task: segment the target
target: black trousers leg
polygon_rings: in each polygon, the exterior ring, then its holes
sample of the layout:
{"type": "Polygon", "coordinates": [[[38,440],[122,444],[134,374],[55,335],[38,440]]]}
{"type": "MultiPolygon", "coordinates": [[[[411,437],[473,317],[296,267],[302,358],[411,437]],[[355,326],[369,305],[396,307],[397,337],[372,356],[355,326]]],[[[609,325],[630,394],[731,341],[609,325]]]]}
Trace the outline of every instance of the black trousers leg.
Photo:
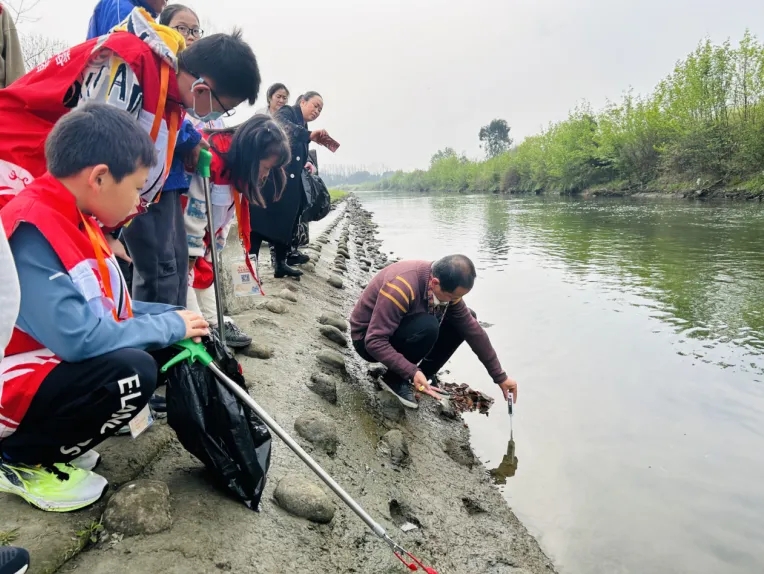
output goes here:
{"type": "MultiPolygon", "coordinates": [[[[390,339],[391,344],[395,350],[402,354],[411,363],[418,364],[431,350],[438,339],[439,323],[435,317],[427,313],[405,315],[398,328],[390,339]]],[[[368,362],[377,362],[366,350],[364,340],[353,341],[354,346],[359,355],[368,362]]]]}
{"type": "Polygon", "coordinates": [[[265,237],[254,231],[250,233],[250,254],[252,254],[259,257],[259,253],[265,237]]]}
{"type": "Polygon", "coordinates": [[[273,248],[275,257],[277,262],[285,262],[289,251],[289,246],[285,244],[277,243],[272,243],[273,248]]]}
{"type": "Polygon", "coordinates": [[[123,349],[79,363],[60,363],[43,381],[17,431],[0,443],[0,450],[5,458],[12,462],[47,465],[70,461],[96,446],[130,421],[147,403],[155,389],[157,378],[157,363],[148,352],[135,349],[123,349]]]}
{"type": "Polygon", "coordinates": [[[133,219],[128,226],[123,229],[123,236],[129,248],[133,262],[133,274],[132,295],[136,300],[185,306],[187,297],[188,255],[187,242],[179,193],[175,191],[164,191],[158,203],[150,206],[147,212],[133,219]]]}
{"type": "MultiPolygon", "coordinates": [[[[128,292],[132,294],[132,282],[133,268],[132,264],[117,257],[117,261],[125,281],[128,292]]],[[[123,245],[128,255],[130,255],[129,250],[125,241],[123,237],[120,237],[119,240],[123,245]]]]}
{"type": "MultiPolygon", "coordinates": [[[[432,349],[422,361],[420,367],[423,373],[428,379],[437,374],[454,354],[458,348],[465,340],[450,320],[447,314],[440,328],[437,339],[432,349]]],[[[475,312],[470,309],[471,314],[476,317],[475,312]]]]}

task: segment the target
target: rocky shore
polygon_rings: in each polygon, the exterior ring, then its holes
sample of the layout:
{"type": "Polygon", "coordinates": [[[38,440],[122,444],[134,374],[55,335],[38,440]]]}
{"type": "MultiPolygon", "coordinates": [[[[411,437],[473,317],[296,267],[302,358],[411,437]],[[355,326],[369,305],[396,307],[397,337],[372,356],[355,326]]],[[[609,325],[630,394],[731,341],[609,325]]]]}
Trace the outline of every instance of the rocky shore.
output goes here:
{"type": "Polygon", "coordinates": [[[706,200],[760,201],[764,196],[763,190],[752,190],[708,185],[710,186],[698,186],[669,191],[659,189],[625,188],[601,188],[586,190],[580,195],[585,198],[607,197],[624,198],[671,199],[706,200]]]}
{"type": "MultiPolygon", "coordinates": [[[[234,229],[224,256],[227,311],[256,341],[239,356],[252,396],[400,543],[442,574],[532,574],[554,572],[551,562],[509,508],[470,448],[468,427],[433,401],[424,398],[418,411],[405,411],[394,397],[380,391],[375,377],[380,371],[360,362],[352,351],[346,318],[361,288],[388,260],[375,236],[375,223],[352,196],[310,231],[317,234],[307,252],[313,259],[301,281],[273,279],[268,264],[261,265],[268,297],[233,295],[231,271],[241,252],[234,229]]],[[[264,574],[348,572],[382,574],[407,572],[389,550],[284,444],[274,437],[272,465],[260,512],[256,513],[209,485],[203,466],[178,444],[168,426],[160,421],[135,441],[125,437],[113,438],[99,449],[105,460],[99,471],[111,481],[110,499],[88,511],[62,516],[37,511],[16,498],[0,494],[0,544],[6,532],[33,555],[32,573],[71,572],[101,573],[200,573],[236,572],[264,574]]]]}

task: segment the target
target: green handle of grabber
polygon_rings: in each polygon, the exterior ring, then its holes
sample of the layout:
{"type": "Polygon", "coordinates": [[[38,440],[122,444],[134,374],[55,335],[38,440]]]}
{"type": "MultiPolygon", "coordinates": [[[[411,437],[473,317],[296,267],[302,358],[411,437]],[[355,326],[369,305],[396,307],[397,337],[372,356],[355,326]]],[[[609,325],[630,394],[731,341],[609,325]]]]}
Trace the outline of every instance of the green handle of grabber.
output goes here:
{"type": "Polygon", "coordinates": [[[175,348],[180,349],[180,352],[161,367],[161,372],[165,373],[173,366],[187,360],[191,362],[197,361],[206,366],[213,362],[213,358],[207,351],[203,343],[196,343],[188,338],[173,345],[175,348]]]}
{"type": "Polygon", "coordinates": [[[210,168],[212,159],[212,155],[210,151],[203,149],[200,152],[196,170],[199,175],[204,178],[210,178],[211,173],[210,168]]]}

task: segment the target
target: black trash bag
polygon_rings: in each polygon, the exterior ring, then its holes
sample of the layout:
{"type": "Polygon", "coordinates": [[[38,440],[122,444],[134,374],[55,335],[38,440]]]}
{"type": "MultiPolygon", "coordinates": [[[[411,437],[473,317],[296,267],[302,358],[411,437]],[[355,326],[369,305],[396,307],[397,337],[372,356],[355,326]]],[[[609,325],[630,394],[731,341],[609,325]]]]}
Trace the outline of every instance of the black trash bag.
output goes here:
{"type": "Polygon", "coordinates": [[[303,170],[302,175],[302,181],[305,194],[305,207],[302,213],[302,222],[309,222],[318,221],[327,216],[331,209],[331,199],[327,187],[321,178],[315,175],[310,174],[307,170],[303,170]]]}
{"type": "MultiPolygon", "coordinates": [[[[197,362],[184,361],[169,368],[167,384],[167,403],[168,423],[176,433],[182,445],[205,465],[218,485],[243,501],[248,508],[257,511],[264,489],[271,456],[271,435],[266,425],[247,407],[242,405],[235,396],[216,376],[210,369],[197,362]]],[[[238,362],[213,332],[209,339],[205,339],[205,347],[221,370],[238,385],[245,389],[245,382],[238,362]]]]}

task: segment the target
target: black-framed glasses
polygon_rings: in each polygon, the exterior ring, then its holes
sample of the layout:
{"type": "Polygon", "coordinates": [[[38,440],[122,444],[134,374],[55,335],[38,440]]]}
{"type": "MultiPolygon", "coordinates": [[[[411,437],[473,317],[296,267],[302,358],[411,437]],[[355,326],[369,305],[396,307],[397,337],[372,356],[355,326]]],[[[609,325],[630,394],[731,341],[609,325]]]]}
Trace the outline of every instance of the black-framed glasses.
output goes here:
{"type": "Polygon", "coordinates": [[[178,25],[172,27],[183,36],[192,36],[198,39],[204,36],[204,30],[198,27],[190,28],[184,25],[178,25]]]}
{"type": "Polygon", "coordinates": [[[232,117],[235,113],[235,108],[229,109],[226,107],[218,97],[212,88],[208,85],[210,92],[217,102],[222,109],[223,111],[222,117],[232,117]]]}

